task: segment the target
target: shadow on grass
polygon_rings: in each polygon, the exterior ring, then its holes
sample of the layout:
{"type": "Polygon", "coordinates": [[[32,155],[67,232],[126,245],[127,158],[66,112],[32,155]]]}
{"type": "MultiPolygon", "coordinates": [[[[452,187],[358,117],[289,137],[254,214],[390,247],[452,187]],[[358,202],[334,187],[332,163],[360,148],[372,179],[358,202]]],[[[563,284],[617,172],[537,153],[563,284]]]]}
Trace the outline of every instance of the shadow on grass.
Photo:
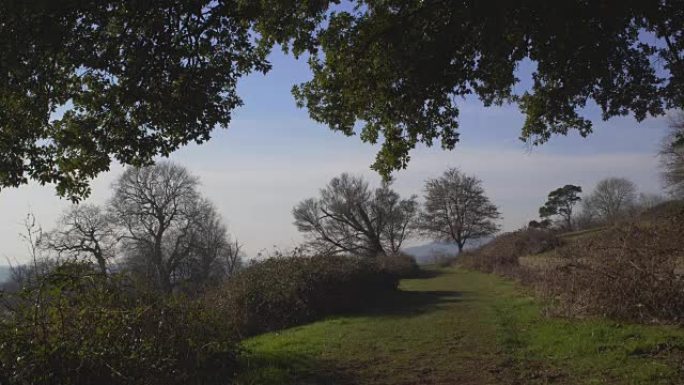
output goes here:
{"type": "Polygon", "coordinates": [[[414,275],[409,278],[410,279],[424,279],[435,278],[439,276],[443,275],[446,273],[442,270],[437,268],[427,267],[423,267],[414,275]]]}
{"type": "Polygon", "coordinates": [[[454,303],[464,301],[464,296],[465,292],[449,291],[412,291],[399,290],[382,294],[368,300],[367,305],[360,311],[349,315],[374,316],[411,316],[423,314],[439,310],[454,303]]]}
{"type": "MultiPolygon", "coordinates": [[[[324,360],[317,356],[287,349],[283,351],[263,353],[245,352],[235,385],[272,385],[279,384],[318,385],[358,384],[359,380],[350,371],[340,367],[338,363],[328,360],[324,360]]],[[[348,316],[375,317],[410,317],[437,311],[454,303],[463,301],[465,292],[453,291],[419,291],[397,290],[389,292],[371,295],[362,309],[331,317],[348,316]]],[[[432,278],[442,275],[444,271],[432,270],[421,270],[420,276],[414,277],[419,279],[432,278]]]]}
{"type": "Polygon", "coordinates": [[[334,363],[314,358],[310,355],[288,351],[280,353],[258,354],[245,354],[239,369],[240,374],[234,383],[238,385],[316,385],[355,384],[359,382],[350,374],[336,367],[334,363]]]}
{"type": "MultiPolygon", "coordinates": [[[[359,380],[350,371],[340,367],[340,363],[322,359],[318,356],[301,352],[289,348],[282,351],[263,353],[245,352],[235,384],[240,385],[273,385],[277,384],[318,385],[347,385],[358,384],[359,380]]],[[[363,310],[345,314],[347,316],[380,317],[410,317],[439,310],[440,308],[463,300],[463,292],[447,291],[407,291],[399,290],[394,292],[385,293],[368,300],[367,304],[363,310]]]]}

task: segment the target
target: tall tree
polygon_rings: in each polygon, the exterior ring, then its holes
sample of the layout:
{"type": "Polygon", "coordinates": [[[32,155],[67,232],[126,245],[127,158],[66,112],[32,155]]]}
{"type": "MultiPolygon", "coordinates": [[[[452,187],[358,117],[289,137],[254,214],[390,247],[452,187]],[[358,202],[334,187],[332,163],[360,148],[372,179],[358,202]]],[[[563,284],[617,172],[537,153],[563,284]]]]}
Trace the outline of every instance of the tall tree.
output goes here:
{"type": "Polygon", "coordinates": [[[566,229],[572,229],[572,216],[574,207],[582,198],[578,195],[582,193],[582,187],[569,184],[554,190],[549,193],[547,201],[539,210],[540,217],[544,219],[557,215],[561,217],[565,223],[566,229]]]}
{"type": "Polygon", "coordinates": [[[222,251],[219,257],[218,264],[220,268],[220,272],[224,278],[230,278],[243,267],[244,259],[243,246],[238,239],[235,239],[230,242],[228,242],[226,246],[222,251]]]}
{"type": "Polygon", "coordinates": [[[438,240],[442,240],[456,243],[460,253],[468,241],[485,237],[495,233],[500,229],[495,221],[500,218],[500,214],[496,206],[491,203],[484,190],[481,180],[474,176],[465,175],[457,169],[453,168],[447,170],[438,178],[427,180],[425,187],[425,201],[418,226],[421,232],[438,240]]]}
{"type": "Polygon", "coordinates": [[[184,168],[173,163],[163,162],[156,165],[142,168],[128,167],[114,185],[114,195],[110,202],[109,212],[116,222],[123,230],[122,243],[128,266],[144,275],[161,290],[168,293],[180,284],[198,280],[202,281],[209,277],[214,262],[221,254],[221,250],[227,245],[226,231],[212,205],[200,196],[197,190],[197,179],[184,168]]]}
{"type": "Polygon", "coordinates": [[[410,234],[411,224],[417,211],[417,204],[414,197],[403,199],[386,184],[374,191],[370,189],[367,182],[361,178],[345,174],[334,178],[320,193],[320,197],[307,199],[299,203],[293,210],[296,225],[299,231],[308,235],[310,245],[320,252],[327,253],[344,253],[374,257],[380,255],[396,253],[410,234]]]}
{"type": "Polygon", "coordinates": [[[627,215],[634,207],[637,197],[637,189],[635,184],[626,178],[620,178],[612,177],[601,180],[590,195],[584,199],[584,210],[594,214],[592,215],[608,222],[613,222],[627,215]]]}
{"type": "Polygon", "coordinates": [[[205,200],[201,200],[193,222],[188,235],[190,246],[187,256],[181,264],[179,277],[181,277],[191,285],[200,286],[220,281],[233,275],[241,264],[241,246],[237,240],[233,242],[230,237],[221,217],[212,204],[205,200]]]}
{"type": "Polygon", "coordinates": [[[111,158],[128,165],[141,166],[190,142],[206,142],[215,126],[228,126],[232,110],[242,103],[236,92],[237,81],[249,72],[270,70],[267,55],[275,43],[297,54],[309,50],[313,78],[294,90],[298,105],[307,107],[312,118],[348,135],[354,135],[357,122],[362,122],[361,140],[382,145],[373,167],[385,176],[408,163],[410,150],[421,143],[453,149],[458,140],[458,97],[474,94],[488,106],[510,102],[517,104],[526,116],[521,138],[537,144],[576,128],[584,136],[592,131],[592,123],[577,111],[590,101],[597,102],[605,118],[632,113],[638,120],[684,105],[684,10],[680,0],[614,0],[546,2],[535,0],[502,1],[444,0],[356,0],[348,7],[329,9],[339,1],[327,0],[288,1],[206,0],[77,2],[69,0],[45,1],[3,1],[0,6],[0,187],[18,186],[32,179],[42,183],[55,182],[59,193],[76,200],[88,194],[88,181],[110,167],[111,158]],[[532,62],[532,88],[516,94],[516,68],[525,61],[532,62]]]}
{"type": "Polygon", "coordinates": [[[679,112],[673,119],[670,125],[670,132],[662,145],[660,154],[663,179],[668,190],[673,196],[680,199],[684,199],[684,112],[679,112]]]}

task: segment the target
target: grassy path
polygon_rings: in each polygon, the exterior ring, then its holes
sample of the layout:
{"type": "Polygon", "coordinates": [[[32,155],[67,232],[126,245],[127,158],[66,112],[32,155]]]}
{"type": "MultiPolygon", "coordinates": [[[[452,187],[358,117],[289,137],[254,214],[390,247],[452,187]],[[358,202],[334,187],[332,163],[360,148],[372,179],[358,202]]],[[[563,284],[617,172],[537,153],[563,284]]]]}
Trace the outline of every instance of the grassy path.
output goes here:
{"type": "Polygon", "coordinates": [[[399,293],[376,304],[372,310],[359,315],[339,317],[253,338],[245,342],[246,356],[243,371],[237,382],[242,384],[526,384],[682,384],[682,349],[684,345],[684,332],[675,328],[620,325],[602,321],[571,321],[548,319],[540,315],[540,307],[533,299],[522,294],[513,283],[488,275],[456,269],[427,272],[425,277],[403,281],[399,293]]]}

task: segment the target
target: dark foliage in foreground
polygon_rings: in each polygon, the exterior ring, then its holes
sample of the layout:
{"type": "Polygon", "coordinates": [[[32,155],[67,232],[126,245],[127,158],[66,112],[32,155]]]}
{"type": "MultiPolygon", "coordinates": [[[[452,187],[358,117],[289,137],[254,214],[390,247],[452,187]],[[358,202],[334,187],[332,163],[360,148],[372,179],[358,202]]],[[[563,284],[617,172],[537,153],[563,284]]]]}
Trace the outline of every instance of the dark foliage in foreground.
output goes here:
{"type": "Polygon", "coordinates": [[[202,300],[192,300],[181,297],[155,297],[134,294],[124,280],[106,279],[83,264],[68,263],[39,280],[38,285],[22,290],[12,312],[0,318],[0,384],[193,384],[208,383],[231,375],[237,353],[237,341],[231,328],[227,327],[221,310],[202,300]]]}
{"type": "Polygon", "coordinates": [[[380,146],[373,168],[385,177],[409,164],[411,150],[421,143],[453,149],[458,141],[459,97],[477,97],[487,106],[515,102],[525,116],[520,137],[538,144],[575,129],[585,137],[594,127],[579,111],[588,103],[596,102],[604,119],[631,114],[639,121],[684,105],[684,14],[681,0],[639,1],[452,1],[419,0],[389,1],[350,1],[350,10],[338,9],[336,0],[213,1],[209,0],[163,1],[5,1],[0,3],[0,96],[0,188],[27,184],[29,180],[56,185],[58,194],[77,200],[89,195],[89,181],[110,168],[112,159],[126,165],[144,165],[189,143],[209,141],[213,128],[229,126],[233,110],[243,104],[236,87],[241,78],[253,72],[267,72],[271,67],[267,55],[276,44],[299,55],[308,50],[313,78],[293,89],[298,105],[308,108],[309,116],[337,131],[380,146]],[[516,70],[527,61],[532,62],[532,86],[523,93],[518,91],[520,79],[516,70]]]}

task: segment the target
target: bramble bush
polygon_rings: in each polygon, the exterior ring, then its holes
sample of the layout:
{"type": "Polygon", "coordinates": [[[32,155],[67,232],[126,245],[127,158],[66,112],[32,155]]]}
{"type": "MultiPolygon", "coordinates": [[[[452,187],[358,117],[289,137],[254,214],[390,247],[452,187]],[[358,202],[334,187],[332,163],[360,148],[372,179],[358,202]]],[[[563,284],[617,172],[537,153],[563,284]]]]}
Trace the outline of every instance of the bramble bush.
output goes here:
{"type": "Polygon", "coordinates": [[[649,323],[684,323],[684,279],[681,269],[684,256],[684,218],[673,218],[644,225],[636,223],[609,229],[571,244],[560,252],[563,262],[560,266],[541,275],[537,286],[544,295],[556,303],[555,311],[565,315],[580,315],[591,314],[631,321],[649,323]]]}
{"type": "Polygon", "coordinates": [[[646,218],[642,217],[562,242],[553,233],[540,230],[529,229],[501,235],[485,246],[460,257],[461,263],[468,268],[509,277],[533,288],[549,303],[550,312],[566,316],[578,316],[595,315],[635,322],[684,324],[684,212],[669,209],[656,216],[651,213],[646,218]],[[555,258],[540,269],[519,264],[520,257],[556,249],[555,258]]]}

